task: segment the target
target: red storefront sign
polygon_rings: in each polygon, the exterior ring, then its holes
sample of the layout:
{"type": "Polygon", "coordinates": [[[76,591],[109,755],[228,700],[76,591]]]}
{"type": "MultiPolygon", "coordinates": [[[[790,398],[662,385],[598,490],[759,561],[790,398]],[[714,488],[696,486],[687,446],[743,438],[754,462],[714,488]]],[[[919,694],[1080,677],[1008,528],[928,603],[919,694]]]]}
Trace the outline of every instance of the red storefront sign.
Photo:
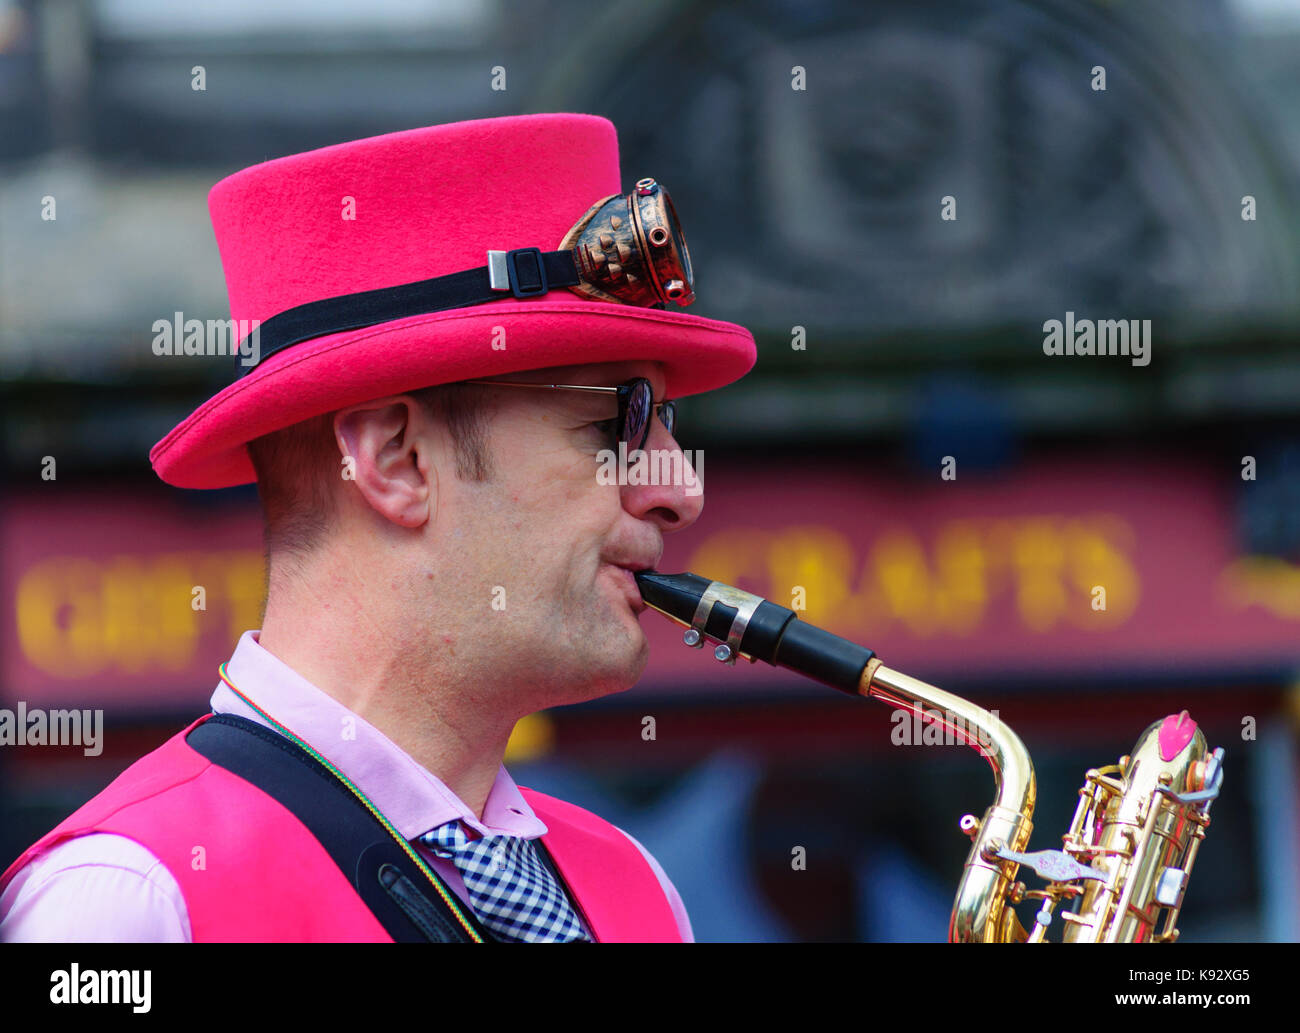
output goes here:
{"type": "MultiPolygon", "coordinates": [[[[1203,673],[1285,668],[1300,661],[1300,568],[1276,558],[1239,555],[1232,526],[1233,472],[1156,462],[1039,464],[1000,477],[905,483],[849,473],[786,473],[762,479],[707,479],[706,508],[689,541],[668,540],[662,570],[685,569],[737,585],[793,608],[804,603],[800,617],[876,650],[886,663],[919,676],[1203,673]]],[[[667,657],[658,651],[647,673],[672,678],[708,674],[715,662],[707,650],[688,670],[680,641],[667,657]]],[[[652,640],[667,645],[680,636],[675,630],[652,640]]]]}

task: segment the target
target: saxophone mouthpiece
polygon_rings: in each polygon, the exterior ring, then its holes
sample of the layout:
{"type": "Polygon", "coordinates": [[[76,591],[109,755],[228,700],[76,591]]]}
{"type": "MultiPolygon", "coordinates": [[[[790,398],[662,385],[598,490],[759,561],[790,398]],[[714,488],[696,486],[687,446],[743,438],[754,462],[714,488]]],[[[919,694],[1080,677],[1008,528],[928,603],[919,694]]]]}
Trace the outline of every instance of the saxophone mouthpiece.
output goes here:
{"type": "Polygon", "coordinates": [[[691,573],[663,574],[653,571],[638,571],[634,576],[643,599],[650,607],[681,623],[690,624],[710,583],[707,579],[691,573]]]}
{"type": "Polygon", "coordinates": [[[634,575],[646,605],[689,629],[683,639],[688,646],[702,647],[706,638],[717,645],[713,657],[732,667],[738,657],[790,669],[857,696],[863,670],[874,655],[871,651],[799,620],[792,610],[741,589],[688,572],[668,574],[642,570],[634,575]]]}

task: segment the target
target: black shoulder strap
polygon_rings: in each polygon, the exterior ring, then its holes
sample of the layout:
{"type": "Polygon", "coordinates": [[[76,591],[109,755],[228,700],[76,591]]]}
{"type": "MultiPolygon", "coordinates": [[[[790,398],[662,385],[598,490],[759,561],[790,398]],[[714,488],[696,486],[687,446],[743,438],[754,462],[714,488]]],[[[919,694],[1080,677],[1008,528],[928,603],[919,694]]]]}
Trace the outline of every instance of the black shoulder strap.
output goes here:
{"type": "MultiPolygon", "coordinates": [[[[429,877],[403,851],[385,827],[337,777],[293,741],[253,721],[230,714],[216,714],[188,734],[186,742],[205,758],[263,790],[296,816],[326,850],[374,916],[396,942],[470,942],[470,936],[430,884],[429,877]]],[[[461,905],[460,912],[486,943],[495,940],[468,907],[461,905]]],[[[455,900],[451,890],[439,882],[447,896],[455,900]]]]}

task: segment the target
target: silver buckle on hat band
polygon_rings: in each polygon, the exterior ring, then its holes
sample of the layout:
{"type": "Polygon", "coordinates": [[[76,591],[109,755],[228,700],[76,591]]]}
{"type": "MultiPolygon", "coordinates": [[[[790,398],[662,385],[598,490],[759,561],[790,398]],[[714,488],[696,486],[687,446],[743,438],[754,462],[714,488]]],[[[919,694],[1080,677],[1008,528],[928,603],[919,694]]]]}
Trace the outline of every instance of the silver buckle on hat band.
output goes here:
{"type": "Polygon", "coordinates": [[[487,250],[489,281],[490,289],[498,291],[511,291],[507,259],[507,252],[503,250],[487,250]]]}
{"type": "Polygon", "coordinates": [[[490,290],[504,292],[509,291],[516,298],[521,299],[546,294],[550,289],[544,255],[539,248],[526,247],[505,251],[487,251],[490,290]],[[525,272],[533,274],[525,284],[521,279],[519,261],[522,257],[533,262],[531,268],[525,267],[525,272]]]}

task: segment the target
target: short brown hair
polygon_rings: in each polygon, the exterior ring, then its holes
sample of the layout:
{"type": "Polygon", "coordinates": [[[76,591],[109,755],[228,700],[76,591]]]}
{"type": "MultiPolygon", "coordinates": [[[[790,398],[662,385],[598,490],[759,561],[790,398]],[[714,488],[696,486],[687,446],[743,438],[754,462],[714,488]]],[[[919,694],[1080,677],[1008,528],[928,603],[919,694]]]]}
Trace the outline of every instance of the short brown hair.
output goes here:
{"type": "MultiPolygon", "coordinates": [[[[267,559],[277,554],[304,556],[316,548],[328,530],[336,510],[335,492],[342,465],[333,434],[334,412],[317,416],[251,441],[246,446],[256,473],[263,516],[267,559]]],[[[490,413],[485,394],[478,385],[448,384],[408,392],[432,418],[445,424],[455,448],[457,478],[475,481],[489,480],[496,474],[489,448],[490,413]]]]}

